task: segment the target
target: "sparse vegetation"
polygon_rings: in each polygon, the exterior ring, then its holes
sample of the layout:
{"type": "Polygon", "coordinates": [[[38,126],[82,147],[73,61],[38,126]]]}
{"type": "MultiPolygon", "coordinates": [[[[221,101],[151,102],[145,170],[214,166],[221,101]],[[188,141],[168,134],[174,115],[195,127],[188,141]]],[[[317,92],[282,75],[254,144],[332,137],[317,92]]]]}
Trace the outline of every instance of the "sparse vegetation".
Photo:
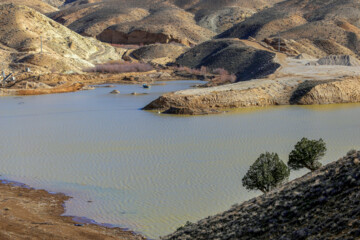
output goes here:
{"type": "Polygon", "coordinates": [[[84,71],[89,72],[112,73],[116,73],[135,72],[145,72],[153,70],[153,67],[149,64],[143,63],[139,63],[119,62],[111,62],[109,63],[96,65],[94,68],[87,69],[84,71]]]}
{"type": "Polygon", "coordinates": [[[326,149],[326,145],[323,139],[315,140],[310,140],[306,138],[302,138],[295,146],[294,150],[290,153],[289,158],[288,165],[290,169],[297,170],[302,168],[306,168],[312,171],[319,169],[323,165],[318,161],[325,155],[326,149]]]}
{"type": "Polygon", "coordinates": [[[231,74],[226,70],[223,68],[218,68],[213,70],[213,73],[216,74],[220,75],[220,81],[223,83],[234,83],[236,80],[236,76],[235,74],[231,74]]]}
{"type": "Polygon", "coordinates": [[[265,193],[270,191],[275,188],[279,186],[286,181],[287,181],[290,174],[290,170],[283,161],[279,158],[278,154],[266,152],[266,153],[260,155],[260,156],[250,168],[242,180],[243,185],[246,189],[251,190],[259,190],[265,193]]]}

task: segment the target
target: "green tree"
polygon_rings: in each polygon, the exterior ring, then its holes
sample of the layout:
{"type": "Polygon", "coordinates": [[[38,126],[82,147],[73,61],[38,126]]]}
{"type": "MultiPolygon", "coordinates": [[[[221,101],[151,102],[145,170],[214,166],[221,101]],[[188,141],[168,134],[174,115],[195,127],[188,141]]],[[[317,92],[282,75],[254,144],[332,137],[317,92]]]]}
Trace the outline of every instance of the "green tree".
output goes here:
{"type": "Polygon", "coordinates": [[[310,140],[306,138],[302,138],[295,146],[294,150],[290,153],[289,158],[288,165],[290,169],[297,170],[305,167],[312,171],[319,169],[323,165],[318,161],[325,155],[326,149],[326,145],[323,139],[315,140],[310,140]]]}
{"type": "Polygon", "coordinates": [[[266,152],[265,154],[261,154],[260,156],[250,168],[242,180],[243,185],[246,189],[251,190],[259,190],[265,193],[270,191],[275,188],[279,186],[284,182],[287,181],[290,174],[290,171],[286,164],[281,160],[279,158],[278,154],[266,152]]]}

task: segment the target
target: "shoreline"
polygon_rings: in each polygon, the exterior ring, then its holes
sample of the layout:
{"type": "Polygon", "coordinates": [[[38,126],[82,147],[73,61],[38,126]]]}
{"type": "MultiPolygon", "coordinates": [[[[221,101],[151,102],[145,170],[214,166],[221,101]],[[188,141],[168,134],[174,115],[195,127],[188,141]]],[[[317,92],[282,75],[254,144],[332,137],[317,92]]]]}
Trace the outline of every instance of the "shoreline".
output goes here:
{"type": "Polygon", "coordinates": [[[128,229],[116,227],[110,227],[106,224],[102,224],[92,220],[81,217],[71,216],[63,216],[65,209],[65,204],[71,197],[61,193],[54,193],[41,189],[36,189],[22,183],[0,179],[0,209],[2,221],[0,221],[0,239],[24,239],[24,237],[46,239],[111,239],[134,240],[143,240],[147,238],[128,229]]]}

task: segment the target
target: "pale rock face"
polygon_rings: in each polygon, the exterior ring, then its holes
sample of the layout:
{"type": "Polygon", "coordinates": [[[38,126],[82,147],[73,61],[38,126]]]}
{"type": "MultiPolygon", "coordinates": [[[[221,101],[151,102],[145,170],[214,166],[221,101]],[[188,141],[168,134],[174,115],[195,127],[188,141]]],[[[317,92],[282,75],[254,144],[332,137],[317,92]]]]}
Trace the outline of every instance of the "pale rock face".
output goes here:
{"type": "Polygon", "coordinates": [[[52,71],[51,68],[56,68],[57,72],[66,71],[81,71],[85,68],[92,67],[94,62],[101,61],[106,61],[110,59],[121,59],[121,50],[117,50],[107,44],[102,43],[97,40],[81,36],[38,12],[27,7],[8,4],[0,5],[0,44],[5,46],[13,52],[13,63],[18,64],[26,64],[42,71],[52,71]]]}

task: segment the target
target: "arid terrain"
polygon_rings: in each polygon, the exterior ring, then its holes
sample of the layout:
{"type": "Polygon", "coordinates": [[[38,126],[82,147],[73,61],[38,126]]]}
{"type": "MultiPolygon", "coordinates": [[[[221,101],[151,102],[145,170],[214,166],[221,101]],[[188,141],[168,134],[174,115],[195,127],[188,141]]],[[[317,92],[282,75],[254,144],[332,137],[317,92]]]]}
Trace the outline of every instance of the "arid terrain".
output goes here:
{"type": "MultiPolygon", "coordinates": [[[[194,0],[19,0],[0,0],[0,96],[37,95],[92,90],[100,84],[141,84],[156,85],[158,81],[185,80],[204,80],[204,84],[198,84],[195,88],[167,93],[148,103],[143,109],[169,114],[199,115],[225,112],[243,107],[263,107],[273,105],[300,105],[350,103],[360,103],[360,3],[356,0],[194,0]]],[[[228,211],[193,224],[189,223],[163,239],[286,239],[290,236],[294,239],[315,239],[319,237],[355,239],[359,238],[358,173],[360,153],[356,152],[290,183],[280,189],[233,207],[228,211]]],[[[117,228],[107,228],[96,225],[75,223],[71,217],[60,217],[64,210],[63,204],[70,197],[2,182],[0,186],[0,206],[3,220],[0,224],[0,239],[143,239],[143,237],[117,228]]]]}
{"type": "MultiPolygon", "coordinates": [[[[252,78],[258,78],[247,81],[241,81],[236,83],[206,88],[187,90],[166,94],[162,96],[145,107],[146,110],[154,110],[177,114],[188,114],[195,115],[221,112],[231,109],[245,107],[277,105],[302,104],[320,104],[343,103],[360,102],[360,72],[356,64],[358,60],[350,56],[338,56],[338,58],[326,58],[318,60],[321,63],[325,63],[325,65],[318,64],[316,59],[290,58],[286,54],[275,52],[260,45],[256,41],[238,40],[249,48],[256,48],[274,54],[273,61],[269,66],[277,66],[276,64],[282,67],[272,67],[271,71],[265,71],[265,77],[253,75],[252,78]]],[[[264,70],[265,64],[257,65],[258,61],[251,62],[252,58],[246,58],[244,54],[240,54],[238,57],[248,64],[250,62],[248,70],[236,74],[239,81],[244,75],[244,73],[252,73],[262,74],[257,68],[264,70]]],[[[223,64],[224,68],[231,71],[227,64],[223,64]]],[[[244,68],[247,64],[242,64],[237,69],[244,68]]],[[[191,59],[196,62],[196,57],[191,59]]]]}
{"type": "Polygon", "coordinates": [[[267,38],[269,43],[273,39],[275,49],[277,46],[277,40],[273,38],[281,38],[284,45],[284,49],[292,53],[305,53],[318,58],[333,54],[335,55],[342,54],[359,55],[358,49],[359,42],[358,38],[360,31],[359,16],[360,18],[359,2],[354,0],[346,1],[331,0],[327,1],[315,0],[305,0],[301,1],[293,0],[286,0],[272,7],[258,13],[228,30],[218,35],[217,38],[222,38],[235,37],[245,39],[251,37],[261,41],[267,38]]]}

